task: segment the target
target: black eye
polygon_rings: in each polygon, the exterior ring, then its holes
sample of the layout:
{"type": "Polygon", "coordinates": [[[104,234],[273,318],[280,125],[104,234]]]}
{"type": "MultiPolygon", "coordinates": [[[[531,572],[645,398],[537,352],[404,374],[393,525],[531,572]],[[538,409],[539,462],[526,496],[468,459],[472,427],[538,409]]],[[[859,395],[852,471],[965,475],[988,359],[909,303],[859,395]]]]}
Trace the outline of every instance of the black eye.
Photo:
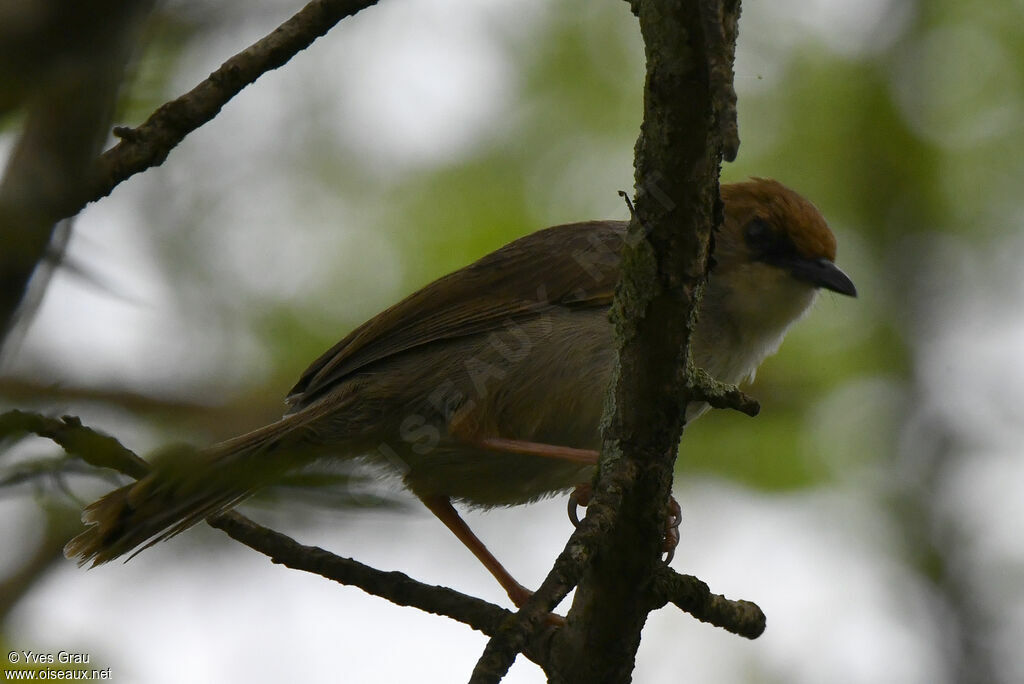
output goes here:
{"type": "Polygon", "coordinates": [[[797,250],[790,238],[785,232],[776,230],[774,226],[765,219],[756,216],[743,229],[744,239],[754,259],[772,264],[777,264],[797,256],[797,250]]]}
{"type": "Polygon", "coordinates": [[[775,233],[771,226],[765,219],[759,218],[754,218],[744,227],[744,237],[748,244],[753,248],[762,250],[768,247],[775,239],[775,233]]]}

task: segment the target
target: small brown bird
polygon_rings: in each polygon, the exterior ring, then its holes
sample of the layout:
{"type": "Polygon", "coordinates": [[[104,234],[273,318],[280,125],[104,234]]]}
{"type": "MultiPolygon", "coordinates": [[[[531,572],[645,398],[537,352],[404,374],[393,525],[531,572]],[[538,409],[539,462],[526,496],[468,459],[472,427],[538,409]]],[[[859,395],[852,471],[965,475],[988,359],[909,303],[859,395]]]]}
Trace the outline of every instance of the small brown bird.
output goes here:
{"type": "MultiPolygon", "coordinates": [[[[615,352],[608,312],[618,275],[626,222],[604,221],[557,226],[525,236],[419,290],[354,330],[309,367],[286,398],[291,410],[280,421],[215,446],[182,463],[158,463],[148,477],[114,491],[87,507],[82,519],[91,526],[65,546],[65,555],[98,565],[146,543],[156,543],[238,503],[257,488],[318,459],[363,459],[391,470],[480,559],[518,605],[530,594],[510,576],[460,518],[450,501],[483,507],[522,504],[590,481],[600,448],[599,423],[615,352]]],[[[813,204],[775,180],[757,179],[723,186],[724,226],[716,236],[713,268],[691,346],[695,363],[723,382],[738,383],[752,376],[762,360],[778,348],[787,329],[809,309],[819,287],[855,297],[854,283],[834,264],[836,240],[813,204]]],[[[702,414],[707,405],[691,404],[686,411],[689,421],[702,414]]]]}

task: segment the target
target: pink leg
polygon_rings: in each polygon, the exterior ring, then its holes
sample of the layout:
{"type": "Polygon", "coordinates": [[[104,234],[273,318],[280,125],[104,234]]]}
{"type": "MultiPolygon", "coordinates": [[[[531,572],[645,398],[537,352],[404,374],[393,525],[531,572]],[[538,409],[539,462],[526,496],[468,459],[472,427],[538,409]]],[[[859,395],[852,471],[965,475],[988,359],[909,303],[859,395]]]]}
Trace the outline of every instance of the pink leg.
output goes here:
{"type": "Polygon", "coordinates": [[[509,597],[517,607],[522,606],[532,593],[516,581],[485,546],[462,519],[452,505],[448,497],[439,496],[420,497],[422,501],[431,512],[452,531],[455,535],[473,554],[485,567],[506,591],[509,597]]]}
{"type": "MultiPolygon", "coordinates": [[[[475,445],[492,450],[512,453],[525,454],[563,460],[588,465],[594,465],[598,463],[599,455],[597,451],[527,441],[502,438],[485,438],[471,441],[475,445]]],[[[591,497],[591,488],[589,484],[579,484],[570,496],[568,503],[568,515],[574,526],[578,526],[579,521],[576,510],[578,506],[587,506],[591,497]]]]}
{"type": "Polygon", "coordinates": [[[526,441],[502,438],[485,438],[474,440],[467,440],[471,443],[490,450],[521,454],[532,455],[568,461],[588,465],[594,465],[598,463],[599,456],[598,451],[526,441]]]}

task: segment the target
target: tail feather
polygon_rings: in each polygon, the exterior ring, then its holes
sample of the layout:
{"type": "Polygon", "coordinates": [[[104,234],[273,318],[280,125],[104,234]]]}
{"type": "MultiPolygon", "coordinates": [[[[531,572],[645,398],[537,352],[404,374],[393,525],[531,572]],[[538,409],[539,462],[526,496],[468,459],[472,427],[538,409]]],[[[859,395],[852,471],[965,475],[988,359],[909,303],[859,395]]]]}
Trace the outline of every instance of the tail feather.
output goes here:
{"type": "Polygon", "coordinates": [[[65,544],[64,555],[70,559],[77,559],[80,566],[90,563],[94,566],[113,560],[132,551],[136,553],[182,532],[210,516],[232,508],[259,488],[305,461],[296,458],[294,453],[281,453],[281,439],[291,431],[293,419],[286,418],[279,422],[200,452],[189,450],[159,459],[151,473],[137,482],[114,490],[86,507],[81,520],[90,527],[65,544]]]}
{"type": "Polygon", "coordinates": [[[83,512],[82,521],[89,527],[64,546],[64,556],[77,560],[80,566],[90,563],[94,566],[108,562],[133,551],[130,557],[155,544],[181,533],[210,516],[228,509],[243,500],[251,492],[231,489],[212,490],[186,498],[181,497],[172,492],[147,496],[137,503],[136,491],[140,485],[151,484],[148,477],[140,482],[114,490],[88,506],[83,512]]]}

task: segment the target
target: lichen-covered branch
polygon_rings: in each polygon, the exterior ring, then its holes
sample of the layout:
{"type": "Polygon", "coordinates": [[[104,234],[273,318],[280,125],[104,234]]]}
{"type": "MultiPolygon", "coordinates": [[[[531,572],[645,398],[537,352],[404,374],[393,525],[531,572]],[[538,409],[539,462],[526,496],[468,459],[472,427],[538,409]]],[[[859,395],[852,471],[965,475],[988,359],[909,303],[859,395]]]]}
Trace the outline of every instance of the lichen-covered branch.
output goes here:
{"type": "MultiPolygon", "coordinates": [[[[710,591],[699,601],[688,601],[702,593],[666,593],[667,586],[680,590],[688,583],[662,579],[661,543],[675,457],[687,403],[702,399],[755,411],[745,397],[688,376],[688,350],[693,314],[707,271],[711,231],[723,218],[717,177],[724,153],[733,157],[737,144],[732,69],[739,3],[735,1],[632,0],[646,48],[647,66],[643,123],[636,149],[636,209],[623,257],[623,272],[612,310],[619,352],[606,410],[600,475],[585,523],[600,515],[602,533],[588,540],[575,557],[583,570],[566,626],[552,637],[551,682],[629,682],[641,631],[649,612],[673,598],[710,618],[710,591]]],[[[492,639],[474,673],[474,682],[496,682],[503,677],[514,656],[515,636],[521,638],[522,630],[492,639]]]]}
{"type": "Polygon", "coordinates": [[[681,574],[667,567],[662,567],[654,578],[653,591],[658,598],[660,605],[671,603],[699,620],[722,628],[732,633],[751,639],[756,638],[762,634],[766,626],[766,617],[761,609],[754,603],[743,600],[732,600],[720,595],[712,593],[706,583],[693,576],[681,574]]]}
{"type": "Polygon", "coordinates": [[[740,0],[700,0],[699,4],[707,50],[712,108],[724,159],[731,162],[735,160],[740,144],[737,121],[737,96],[733,85],[734,75],[733,68],[740,10],[740,0]]]}
{"type": "Polygon", "coordinates": [[[705,370],[695,366],[691,363],[688,368],[686,391],[692,400],[707,402],[712,407],[722,409],[732,409],[752,417],[757,416],[760,411],[760,404],[756,399],[746,394],[735,385],[720,382],[716,380],[705,370]]]}
{"type": "Polygon", "coordinates": [[[540,587],[514,617],[503,629],[488,642],[471,675],[470,684],[495,684],[503,678],[519,653],[540,624],[542,618],[577,585],[592,549],[596,548],[613,524],[619,502],[616,494],[621,491],[609,483],[605,483],[608,487],[604,495],[594,500],[588,506],[587,515],[573,534],[540,587]]]}

